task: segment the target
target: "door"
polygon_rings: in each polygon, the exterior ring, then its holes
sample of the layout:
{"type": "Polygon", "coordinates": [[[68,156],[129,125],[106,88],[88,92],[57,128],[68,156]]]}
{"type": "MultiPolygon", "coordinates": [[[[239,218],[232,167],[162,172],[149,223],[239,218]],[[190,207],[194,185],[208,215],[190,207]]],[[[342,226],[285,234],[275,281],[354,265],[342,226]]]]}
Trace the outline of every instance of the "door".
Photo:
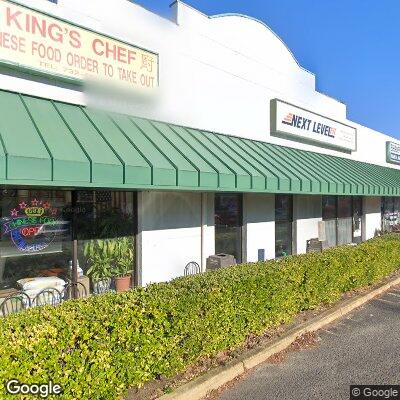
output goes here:
{"type": "Polygon", "coordinates": [[[363,213],[362,204],[362,198],[360,197],[354,197],[353,200],[353,243],[360,243],[362,240],[362,217],[363,213]]]}
{"type": "Polygon", "coordinates": [[[322,196],[322,217],[325,224],[325,236],[326,236],[325,240],[324,247],[332,247],[337,245],[337,196],[322,196]]]}
{"type": "Polygon", "coordinates": [[[293,197],[290,195],[276,195],[275,198],[275,257],[277,258],[287,256],[293,254],[293,248],[292,244],[293,240],[293,197]]]}
{"type": "Polygon", "coordinates": [[[337,211],[338,215],[337,220],[337,245],[341,245],[348,244],[353,242],[353,226],[352,203],[352,197],[348,196],[339,196],[337,204],[338,204],[337,211]]]}
{"type": "Polygon", "coordinates": [[[242,260],[242,196],[239,194],[215,194],[215,250],[216,254],[223,253],[233,255],[239,264],[242,260]]]}

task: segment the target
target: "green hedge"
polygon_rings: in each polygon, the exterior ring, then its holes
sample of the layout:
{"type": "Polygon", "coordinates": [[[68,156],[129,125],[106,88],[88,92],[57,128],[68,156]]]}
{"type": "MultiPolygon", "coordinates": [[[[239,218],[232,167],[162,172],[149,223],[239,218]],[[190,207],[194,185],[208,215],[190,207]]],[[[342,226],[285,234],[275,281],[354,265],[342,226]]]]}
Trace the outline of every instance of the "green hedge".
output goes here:
{"type": "MultiPolygon", "coordinates": [[[[376,282],[399,268],[400,260],[400,241],[399,236],[392,235],[373,239],[355,247],[347,246],[331,249],[321,253],[288,257],[282,260],[240,265],[223,270],[175,280],[120,294],[108,294],[64,303],[56,307],[49,306],[30,310],[0,320],[0,382],[15,378],[25,383],[37,383],[51,380],[62,385],[64,394],[53,398],[87,400],[115,399],[130,386],[139,385],[160,376],[171,376],[187,367],[201,357],[214,355],[219,351],[237,346],[251,333],[260,334],[268,328],[288,321],[300,311],[337,300],[344,292],[376,282]]],[[[5,394],[5,389],[1,385],[0,398],[17,398],[5,394]]]]}

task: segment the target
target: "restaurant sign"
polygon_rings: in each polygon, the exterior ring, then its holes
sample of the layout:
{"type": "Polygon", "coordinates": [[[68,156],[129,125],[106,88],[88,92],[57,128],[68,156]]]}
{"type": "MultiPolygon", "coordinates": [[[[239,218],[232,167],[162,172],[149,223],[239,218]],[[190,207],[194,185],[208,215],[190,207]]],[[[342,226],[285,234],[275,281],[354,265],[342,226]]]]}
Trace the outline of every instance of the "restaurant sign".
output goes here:
{"type": "Polygon", "coordinates": [[[271,135],[276,136],[282,136],[286,138],[309,142],[317,143],[323,146],[336,148],[348,151],[356,151],[356,140],[357,132],[355,128],[296,106],[290,104],[277,99],[271,100],[271,135]]]}
{"type": "Polygon", "coordinates": [[[387,141],[386,144],[386,160],[388,163],[399,164],[400,164],[400,144],[393,142],[387,141]]]}
{"type": "Polygon", "coordinates": [[[4,0],[0,0],[0,63],[13,67],[17,67],[29,72],[39,73],[61,78],[80,81],[90,78],[120,85],[130,88],[141,89],[148,91],[158,86],[158,55],[153,53],[95,32],[71,24],[62,20],[17,4],[4,0]]]}
{"type": "Polygon", "coordinates": [[[7,220],[3,222],[2,235],[9,235],[12,241],[19,251],[29,253],[41,251],[50,245],[53,241],[56,234],[58,224],[60,223],[58,219],[58,212],[57,208],[53,207],[50,202],[33,199],[29,204],[22,200],[18,206],[10,210],[10,216],[7,220]]]}

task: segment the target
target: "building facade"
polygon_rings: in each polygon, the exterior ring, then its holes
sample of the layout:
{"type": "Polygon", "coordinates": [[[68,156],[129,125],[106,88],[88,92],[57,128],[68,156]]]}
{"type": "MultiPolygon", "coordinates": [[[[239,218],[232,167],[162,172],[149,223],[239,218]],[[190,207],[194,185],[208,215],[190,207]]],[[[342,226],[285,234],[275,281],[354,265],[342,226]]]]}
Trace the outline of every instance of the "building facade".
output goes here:
{"type": "Polygon", "coordinates": [[[101,268],[90,244],[99,239],[129,240],[134,245],[134,281],[138,286],[182,276],[187,262],[194,261],[205,271],[207,257],[217,253],[233,254],[238,262],[252,262],[306,252],[314,239],[321,241],[324,247],[355,243],[371,238],[383,230],[396,229],[400,207],[400,143],[393,138],[348,120],[346,116],[346,105],[315,90],[315,75],[301,67],[281,39],[263,23],[246,16],[234,14],[207,16],[180,1],[171,4],[171,19],[165,19],[127,0],[85,0],[34,1],[1,1],[0,68],[0,168],[2,228],[0,246],[0,290],[10,290],[19,279],[69,274],[73,240],[78,240],[78,258],[84,285],[94,285],[83,278],[101,276],[101,268]],[[89,270],[96,263],[97,273],[89,270]]]}

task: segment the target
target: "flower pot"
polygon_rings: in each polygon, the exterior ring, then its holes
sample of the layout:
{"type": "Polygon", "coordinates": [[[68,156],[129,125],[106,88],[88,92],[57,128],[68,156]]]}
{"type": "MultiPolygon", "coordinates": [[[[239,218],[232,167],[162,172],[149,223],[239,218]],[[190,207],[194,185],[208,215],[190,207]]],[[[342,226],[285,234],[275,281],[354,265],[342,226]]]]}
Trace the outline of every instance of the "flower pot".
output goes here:
{"type": "Polygon", "coordinates": [[[108,279],[104,279],[99,281],[96,281],[92,282],[93,286],[93,292],[96,294],[101,294],[110,291],[111,287],[112,280],[109,277],[108,279]]]}
{"type": "Polygon", "coordinates": [[[120,277],[115,277],[115,281],[116,291],[118,292],[122,292],[126,291],[130,289],[131,275],[126,275],[128,276],[120,277]]]}

